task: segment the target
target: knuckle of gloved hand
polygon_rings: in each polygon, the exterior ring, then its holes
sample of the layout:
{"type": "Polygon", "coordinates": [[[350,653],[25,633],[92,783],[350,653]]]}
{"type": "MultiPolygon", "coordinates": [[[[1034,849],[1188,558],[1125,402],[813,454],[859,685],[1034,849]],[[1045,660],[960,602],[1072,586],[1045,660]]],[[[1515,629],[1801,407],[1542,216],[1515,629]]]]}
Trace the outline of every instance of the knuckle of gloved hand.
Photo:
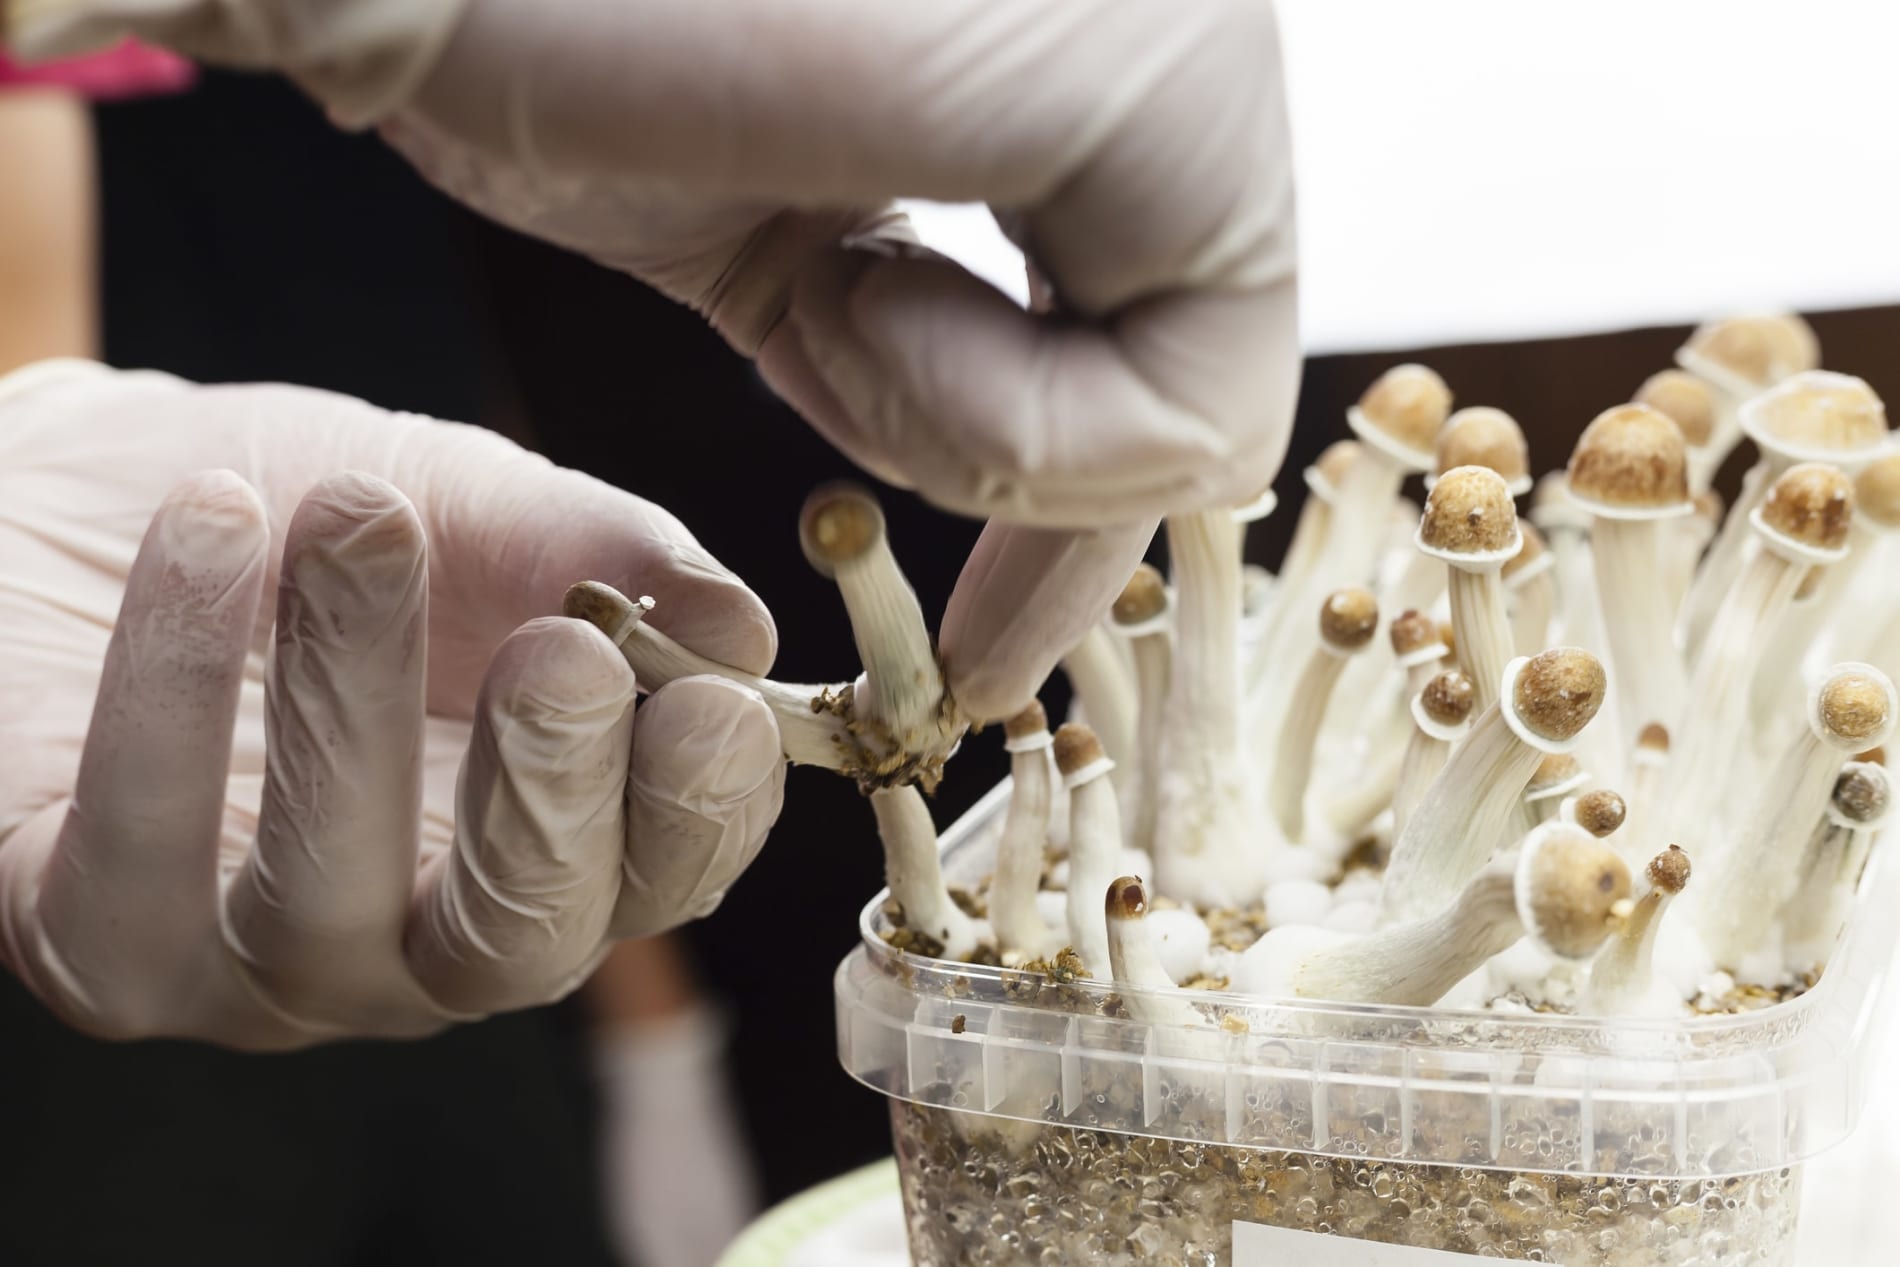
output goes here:
{"type": "Polygon", "coordinates": [[[698,676],[679,679],[654,694],[639,712],[631,778],[636,790],[650,800],[674,804],[707,818],[726,819],[741,811],[766,782],[782,771],[782,745],[775,718],[761,696],[750,688],[721,678],[698,676]]]}
{"type": "MultiPolygon", "coordinates": [[[[554,616],[534,618],[511,633],[494,653],[483,690],[483,707],[494,719],[562,727],[592,719],[609,724],[632,703],[635,684],[632,670],[607,637],[587,621],[554,616]]],[[[579,737],[594,733],[581,729],[579,737]]]]}

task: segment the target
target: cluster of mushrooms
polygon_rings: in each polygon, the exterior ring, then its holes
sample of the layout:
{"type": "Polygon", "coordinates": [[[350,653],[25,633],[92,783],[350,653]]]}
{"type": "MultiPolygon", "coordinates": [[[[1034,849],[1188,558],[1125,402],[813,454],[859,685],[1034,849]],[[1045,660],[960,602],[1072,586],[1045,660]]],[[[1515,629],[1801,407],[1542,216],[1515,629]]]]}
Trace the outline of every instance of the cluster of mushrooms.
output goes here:
{"type": "Polygon", "coordinates": [[[1452,408],[1452,392],[1430,368],[1401,364],[1376,380],[1346,417],[1351,431],[1305,473],[1309,492],[1279,575],[1243,565],[1244,534],[1274,500],[1168,519],[1169,576],[1143,564],[1103,622],[1065,658],[1077,718],[1053,730],[1036,704],[1002,726],[1013,779],[988,886],[966,895],[946,885],[926,797],[967,730],[869,493],[835,485],[812,495],[800,520],[806,557],[839,586],[864,671],[854,683],[805,687],[752,678],[693,655],[641,620],[651,605],[589,581],[569,592],[568,610],[606,631],[649,689],[686,674],[716,672],[755,686],[777,713],[788,758],[852,776],[869,796],[885,851],[894,939],[911,953],[1112,980],[1128,1013],[1156,1023],[1207,1026],[1223,1019],[1187,986],[1246,997],[1669,1017],[1783,998],[1813,982],[1838,938],[1892,797],[1882,750],[1900,715],[1900,450],[1878,397],[1863,380],[1819,369],[1819,344],[1797,316],[1734,317],[1698,328],[1676,360],[1584,429],[1566,469],[1534,482],[1519,424],[1494,407],[1452,408]],[[1711,481],[1744,437],[1761,454],[1726,516],[1711,481]],[[1422,509],[1402,494],[1414,474],[1429,490],[1422,509]]]}

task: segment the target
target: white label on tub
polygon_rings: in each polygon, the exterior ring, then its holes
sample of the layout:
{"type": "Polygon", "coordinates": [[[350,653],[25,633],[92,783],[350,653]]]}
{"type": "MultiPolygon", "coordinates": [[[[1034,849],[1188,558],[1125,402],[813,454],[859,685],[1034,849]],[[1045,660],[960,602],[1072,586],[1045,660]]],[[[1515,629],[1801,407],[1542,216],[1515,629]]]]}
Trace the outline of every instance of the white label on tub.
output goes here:
{"type": "Polygon", "coordinates": [[[1232,1267],[1453,1267],[1483,1260],[1480,1256],[1396,1245],[1239,1222],[1234,1223],[1232,1267]]]}

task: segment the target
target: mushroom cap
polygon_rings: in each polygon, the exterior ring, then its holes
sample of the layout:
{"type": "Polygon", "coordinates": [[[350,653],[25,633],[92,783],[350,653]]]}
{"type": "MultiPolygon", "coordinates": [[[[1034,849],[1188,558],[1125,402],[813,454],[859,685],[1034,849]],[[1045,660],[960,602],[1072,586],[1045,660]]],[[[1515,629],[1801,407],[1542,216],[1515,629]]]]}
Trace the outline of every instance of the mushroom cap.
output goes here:
{"type": "Polygon", "coordinates": [[[1347,473],[1363,452],[1363,446],[1356,440],[1346,439],[1334,442],[1325,449],[1305,473],[1306,483],[1315,495],[1330,503],[1340,487],[1347,473]]]}
{"type": "Polygon", "coordinates": [[[1378,631],[1379,613],[1376,597],[1369,591],[1359,588],[1347,588],[1332,593],[1322,603],[1319,618],[1320,634],[1328,646],[1339,651],[1357,651],[1369,644],[1378,631]]]}
{"type": "Polygon", "coordinates": [[[1885,769],[1877,764],[1856,762],[1846,766],[1837,780],[1832,799],[1832,806],[1838,816],[1852,823],[1866,824],[1877,823],[1885,818],[1891,805],[1891,780],[1885,769]]]}
{"type": "Polygon", "coordinates": [[[1120,626],[1141,624],[1159,617],[1168,607],[1168,596],[1165,581],[1158,569],[1145,562],[1139,565],[1111,607],[1113,618],[1120,626]]]}
{"type": "Polygon", "coordinates": [[[1601,789],[1586,794],[1579,798],[1573,807],[1573,815],[1578,825],[1595,837],[1606,838],[1619,830],[1627,819],[1628,807],[1623,797],[1613,790],[1601,789]]]}
{"type": "Polygon", "coordinates": [[[1105,751],[1095,733],[1086,724],[1071,722],[1058,727],[1053,737],[1053,749],[1059,772],[1065,776],[1073,774],[1105,758],[1105,751]]]}
{"type": "Polygon", "coordinates": [[[1645,870],[1646,877],[1656,889],[1671,895],[1679,894],[1689,881],[1692,870],[1689,857],[1678,845],[1671,844],[1668,848],[1651,860],[1645,870]]]}
{"type": "Polygon", "coordinates": [[[1437,620],[1418,609],[1408,609],[1391,622],[1390,636],[1393,652],[1400,660],[1431,648],[1438,648],[1442,646],[1439,640],[1437,620]]]}
{"type": "MultiPolygon", "coordinates": [[[[563,615],[571,619],[584,620],[611,635],[637,604],[604,582],[585,580],[570,586],[563,596],[563,615]]],[[[647,606],[651,607],[651,600],[645,600],[647,606]]]]}
{"type": "Polygon", "coordinates": [[[1760,526],[1804,550],[1836,552],[1847,547],[1855,509],[1854,485],[1839,468],[1817,464],[1800,464],[1789,469],[1776,480],[1756,514],[1760,526]]]}
{"type": "Polygon", "coordinates": [[[1697,361],[1710,366],[1729,379],[1738,381],[1737,386],[1760,390],[1798,367],[1783,368],[1778,353],[1778,334],[1760,317],[1738,316],[1706,323],[1696,329],[1678,354],[1678,359],[1691,369],[1697,368],[1697,361]]]}
{"type": "Polygon", "coordinates": [[[1796,313],[1777,313],[1754,317],[1762,336],[1771,348],[1778,375],[1783,376],[1819,368],[1821,355],[1818,338],[1810,325],[1796,313]]]}
{"type": "Polygon", "coordinates": [[[1435,471],[1441,477],[1451,470],[1465,466],[1481,466],[1495,471],[1503,477],[1514,495],[1529,492],[1531,487],[1530,461],[1527,441],[1519,424],[1504,410],[1483,406],[1462,408],[1453,414],[1437,437],[1435,471]]]}
{"type": "Polygon", "coordinates": [[[1149,902],[1144,883],[1140,878],[1132,876],[1122,876],[1111,883],[1106,892],[1105,913],[1109,920],[1137,920],[1145,918],[1149,907],[1149,902]]]}
{"type": "Polygon", "coordinates": [[[1688,447],[1699,448],[1708,444],[1714,431],[1716,414],[1714,394],[1704,380],[1681,369],[1665,369],[1651,376],[1639,387],[1633,398],[1633,402],[1658,410],[1676,423],[1688,447]]]}
{"type": "Polygon", "coordinates": [[[885,537],[885,523],[883,513],[875,497],[864,487],[850,482],[833,482],[815,489],[807,498],[800,515],[800,544],[809,563],[823,575],[832,576],[838,568],[860,559],[885,537]]]}
{"type": "Polygon", "coordinates": [[[1650,722],[1645,725],[1640,732],[1637,742],[1639,748],[1654,752],[1667,753],[1671,747],[1671,736],[1667,727],[1660,723],[1650,722]]]}
{"type": "Polygon", "coordinates": [[[1817,370],[1800,373],[1746,402],[1739,413],[1745,432],[1763,448],[1791,461],[1820,460],[1851,463],[1873,459],[1889,441],[1883,402],[1864,380],[1844,374],[1817,370]]]}
{"type": "Polygon", "coordinates": [[[1459,670],[1454,669],[1439,673],[1426,685],[1420,695],[1420,705],[1427,717],[1441,726],[1454,727],[1464,724],[1474,711],[1477,696],[1475,685],[1467,675],[1459,670]]]}
{"type": "Polygon", "coordinates": [[[1628,867],[1614,849],[1573,824],[1556,823],[1537,831],[1525,842],[1517,886],[1519,912],[1529,932],[1554,953],[1564,958],[1579,959],[1593,954],[1614,932],[1614,908],[1630,896],[1631,880],[1628,867]]]}
{"type": "Polygon", "coordinates": [[[1437,436],[1450,412],[1452,393],[1441,377],[1426,366],[1415,364],[1401,364],[1386,371],[1363,393],[1356,407],[1356,420],[1401,449],[1425,459],[1415,464],[1428,467],[1437,436]]]}
{"type": "Polygon", "coordinates": [[[1531,565],[1548,555],[1548,544],[1541,531],[1528,521],[1520,520],[1518,528],[1523,542],[1519,552],[1503,565],[1500,574],[1509,582],[1531,565]]]}
{"type": "Polygon", "coordinates": [[[1048,728],[1048,721],[1046,711],[1039,700],[1033,700],[1017,714],[1005,720],[1004,729],[1006,739],[1020,739],[1045,732],[1048,728]]]}
{"type": "Polygon", "coordinates": [[[1856,753],[1884,743],[1892,733],[1897,703],[1893,683],[1877,669],[1867,665],[1849,664],[1835,667],[1815,693],[1811,720],[1815,735],[1834,748],[1856,753]]]}
{"type": "Polygon", "coordinates": [[[1688,483],[1686,449],[1682,431],[1668,415],[1644,404],[1626,404],[1602,412],[1589,424],[1575,447],[1568,468],[1568,492],[1594,513],[1613,517],[1621,513],[1688,512],[1693,505],[1688,483]]]}
{"type": "Polygon", "coordinates": [[[1588,652],[1574,648],[1556,648],[1524,661],[1518,672],[1512,694],[1512,705],[1518,721],[1536,736],[1553,743],[1565,743],[1576,737],[1595,717],[1603,701],[1607,685],[1605,672],[1600,662],[1588,652]]]}
{"type": "Polygon", "coordinates": [[[1428,496],[1418,532],[1418,543],[1434,554],[1459,557],[1500,567],[1521,545],[1514,502],[1503,477],[1488,468],[1465,465],[1441,474],[1428,496]]]}
{"type": "Polygon", "coordinates": [[[1900,528],[1900,451],[1894,451],[1868,465],[1858,476],[1855,484],[1858,509],[1866,521],[1886,530],[1900,528]]]}
{"type": "Polygon", "coordinates": [[[1526,799],[1539,799],[1584,777],[1586,771],[1574,756],[1566,753],[1545,755],[1526,787],[1526,799]]]}

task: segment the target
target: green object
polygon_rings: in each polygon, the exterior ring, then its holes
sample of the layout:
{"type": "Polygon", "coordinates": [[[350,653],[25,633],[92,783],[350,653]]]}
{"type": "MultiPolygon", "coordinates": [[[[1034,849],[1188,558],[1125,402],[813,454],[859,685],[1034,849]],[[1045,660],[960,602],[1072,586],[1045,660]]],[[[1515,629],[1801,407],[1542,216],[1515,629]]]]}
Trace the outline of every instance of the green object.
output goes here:
{"type": "Polygon", "coordinates": [[[901,1194],[895,1159],[888,1159],[830,1181],[776,1207],[746,1230],[719,1261],[718,1267],[778,1267],[810,1238],[832,1224],[873,1202],[897,1200],[901,1194]]]}

